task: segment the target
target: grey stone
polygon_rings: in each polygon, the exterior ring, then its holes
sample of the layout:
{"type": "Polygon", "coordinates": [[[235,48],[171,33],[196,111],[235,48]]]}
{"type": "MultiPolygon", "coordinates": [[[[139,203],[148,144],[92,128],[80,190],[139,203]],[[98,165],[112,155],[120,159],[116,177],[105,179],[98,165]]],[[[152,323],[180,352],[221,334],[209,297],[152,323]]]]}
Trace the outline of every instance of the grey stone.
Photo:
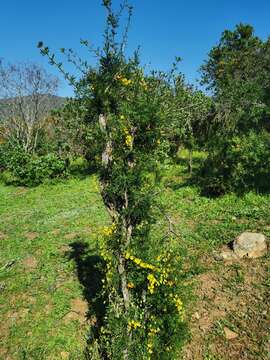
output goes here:
{"type": "Polygon", "coordinates": [[[233,251],[235,255],[239,258],[247,257],[250,258],[256,258],[264,256],[267,252],[267,246],[266,237],[262,234],[260,233],[244,232],[238,236],[234,241],[233,246],[233,251]]]}

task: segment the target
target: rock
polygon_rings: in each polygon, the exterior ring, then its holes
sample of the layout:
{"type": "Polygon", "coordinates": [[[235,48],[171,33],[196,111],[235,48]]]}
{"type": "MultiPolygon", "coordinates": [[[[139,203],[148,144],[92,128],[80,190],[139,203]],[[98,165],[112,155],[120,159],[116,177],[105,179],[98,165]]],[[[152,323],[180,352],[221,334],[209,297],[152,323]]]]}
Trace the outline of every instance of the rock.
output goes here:
{"type": "Polygon", "coordinates": [[[237,255],[232,251],[230,249],[222,251],[220,254],[219,254],[215,256],[215,259],[218,260],[224,260],[226,261],[233,260],[237,259],[237,255]]]}
{"type": "Polygon", "coordinates": [[[233,245],[233,250],[235,255],[239,258],[247,257],[250,258],[257,258],[263,256],[267,253],[267,247],[266,238],[263,234],[257,233],[248,232],[244,232],[241,234],[234,240],[233,245]]]}
{"type": "Polygon", "coordinates": [[[215,251],[213,253],[213,258],[217,261],[222,261],[223,259],[222,255],[220,255],[222,254],[215,251]]]}
{"type": "Polygon", "coordinates": [[[223,331],[224,329],[225,338],[228,340],[232,340],[238,337],[238,334],[231,330],[227,327],[224,327],[223,331]]]}
{"type": "Polygon", "coordinates": [[[215,252],[214,251],[213,256],[216,261],[229,261],[237,259],[237,257],[234,252],[233,252],[229,246],[230,245],[226,245],[221,248],[219,252],[215,252]]]}

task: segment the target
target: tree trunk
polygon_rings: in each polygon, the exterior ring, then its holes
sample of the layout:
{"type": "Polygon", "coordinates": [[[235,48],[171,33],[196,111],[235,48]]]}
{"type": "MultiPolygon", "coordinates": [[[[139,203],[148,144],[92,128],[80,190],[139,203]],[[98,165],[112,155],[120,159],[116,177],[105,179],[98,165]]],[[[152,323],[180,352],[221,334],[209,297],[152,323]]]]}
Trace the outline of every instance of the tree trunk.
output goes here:
{"type": "MultiPolygon", "coordinates": [[[[117,256],[118,266],[118,272],[120,279],[120,284],[123,301],[124,305],[125,313],[127,313],[129,308],[130,300],[130,295],[129,290],[127,284],[127,277],[125,265],[125,259],[122,253],[120,251],[117,256]]],[[[102,155],[102,164],[105,169],[109,169],[108,168],[113,159],[112,156],[112,147],[113,145],[109,135],[107,132],[107,120],[105,115],[100,114],[99,119],[99,124],[101,130],[107,138],[107,141],[104,148],[102,155]]],[[[109,202],[106,195],[106,183],[101,180],[102,193],[103,201],[113,221],[114,221],[120,217],[115,208],[115,204],[109,202]]],[[[132,233],[132,227],[129,223],[129,219],[126,218],[121,219],[123,228],[122,234],[122,238],[124,243],[124,247],[127,247],[129,245],[132,233]]],[[[128,197],[126,189],[124,192],[124,203],[123,207],[126,208],[128,207],[128,197]]],[[[129,356],[128,345],[123,352],[123,356],[124,360],[128,360],[129,356]]],[[[128,334],[128,339],[130,339],[131,334],[128,334]]]]}

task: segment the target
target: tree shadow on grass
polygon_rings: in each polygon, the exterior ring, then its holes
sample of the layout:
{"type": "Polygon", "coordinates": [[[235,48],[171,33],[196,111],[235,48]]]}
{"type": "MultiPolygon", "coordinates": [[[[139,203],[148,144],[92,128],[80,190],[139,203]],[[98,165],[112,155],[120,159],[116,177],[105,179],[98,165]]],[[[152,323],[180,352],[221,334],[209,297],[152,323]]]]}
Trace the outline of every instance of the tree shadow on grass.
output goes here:
{"type": "Polygon", "coordinates": [[[90,321],[91,325],[88,338],[89,342],[99,337],[99,331],[103,323],[105,312],[104,298],[102,296],[102,280],[104,276],[104,268],[105,264],[101,257],[95,254],[95,249],[90,249],[88,243],[81,241],[70,243],[71,252],[70,250],[67,255],[69,259],[75,261],[78,279],[83,287],[83,295],[88,304],[88,312],[87,316],[90,321]]]}

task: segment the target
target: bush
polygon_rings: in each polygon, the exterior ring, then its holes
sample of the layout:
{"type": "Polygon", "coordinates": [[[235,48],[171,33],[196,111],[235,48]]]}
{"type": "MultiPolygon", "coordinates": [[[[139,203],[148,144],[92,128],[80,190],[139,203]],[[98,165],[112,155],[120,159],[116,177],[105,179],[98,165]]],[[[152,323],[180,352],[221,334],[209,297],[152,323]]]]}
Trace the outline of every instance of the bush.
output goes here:
{"type": "Polygon", "coordinates": [[[19,146],[15,144],[9,142],[2,144],[0,147],[0,171],[6,170],[10,170],[13,171],[13,169],[18,168],[23,168],[27,163],[29,161],[30,155],[25,152],[22,147],[19,146]]]}
{"type": "Polygon", "coordinates": [[[202,167],[200,173],[200,180],[204,193],[211,195],[218,195],[233,191],[238,193],[242,193],[249,190],[255,190],[259,192],[268,192],[270,189],[270,134],[266,132],[256,133],[252,131],[248,134],[241,137],[233,137],[229,140],[225,139],[220,140],[214,151],[209,154],[202,167]]]}
{"type": "Polygon", "coordinates": [[[2,172],[1,178],[4,183],[28,186],[35,186],[42,183],[47,180],[62,178],[68,176],[69,160],[60,158],[57,154],[52,153],[38,157],[27,153],[19,146],[13,146],[10,144],[6,144],[0,147],[0,168],[2,172]]]}
{"type": "Polygon", "coordinates": [[[23,178],[21,175],[22,173],[20,170],[20,176],[21,184],[29,186],[34,186],[42,183],[47,180],[57,179],[66,177],[68,174],[69,161],[67,159],[63,159],[59,158],[56,154],[51,153],[37,158],[31,158],[26,167],[23,178]]]}

